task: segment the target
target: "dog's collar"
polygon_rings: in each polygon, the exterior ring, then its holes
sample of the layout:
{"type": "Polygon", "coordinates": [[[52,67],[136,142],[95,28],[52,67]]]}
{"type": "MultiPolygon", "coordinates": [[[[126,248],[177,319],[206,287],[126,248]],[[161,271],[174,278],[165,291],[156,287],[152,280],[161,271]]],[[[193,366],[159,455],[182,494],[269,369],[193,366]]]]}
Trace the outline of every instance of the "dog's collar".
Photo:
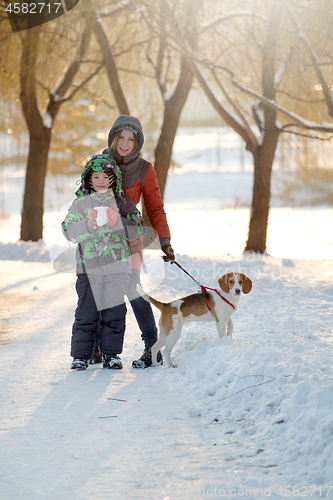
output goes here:
{"type": "Polygon", "coordinates": [[[208,289],[216,292],[222,300],[223,300],[228,304],[234,309],[235,309],[235,306],[220,294],[217,289],[215,289],[201,285],[201,292],[202,294],[208,309],[211,311],[211,309],[205,295],[205,291],[208,289]]]}

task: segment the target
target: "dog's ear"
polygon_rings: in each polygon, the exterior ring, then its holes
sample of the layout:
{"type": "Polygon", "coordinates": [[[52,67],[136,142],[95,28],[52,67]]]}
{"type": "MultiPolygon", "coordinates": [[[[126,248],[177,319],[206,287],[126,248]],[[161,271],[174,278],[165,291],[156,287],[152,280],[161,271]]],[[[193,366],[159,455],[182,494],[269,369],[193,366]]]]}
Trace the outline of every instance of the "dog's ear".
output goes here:
{"type": "Polygon", "coordinates": [[[229,293],[228,278],[228,274],[230,273],[226,273],[221,277],[219,278],[218,282],[221,289],[223,291],[226,293],[229,293]]]}
{"type": "Polygon", "coordinates": [[[244,294],[249,294],[252,288],[252,283],[251,279],[247,277],[244,273],[240,273],[240,276],[243,281],[242,290],[244,294]]]}

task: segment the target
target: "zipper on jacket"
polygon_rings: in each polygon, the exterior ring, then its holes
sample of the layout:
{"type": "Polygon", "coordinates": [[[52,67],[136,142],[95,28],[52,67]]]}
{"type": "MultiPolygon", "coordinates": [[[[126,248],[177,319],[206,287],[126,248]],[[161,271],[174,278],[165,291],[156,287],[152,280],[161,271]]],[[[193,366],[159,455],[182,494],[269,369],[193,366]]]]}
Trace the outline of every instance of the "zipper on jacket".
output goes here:
{"type": "Polygon", "coordinates": [[[126,171],[122,171],[122,175],[123,183],[122,181],[123,186],[123,190],[125,194],[126,197],[126,171]]]}

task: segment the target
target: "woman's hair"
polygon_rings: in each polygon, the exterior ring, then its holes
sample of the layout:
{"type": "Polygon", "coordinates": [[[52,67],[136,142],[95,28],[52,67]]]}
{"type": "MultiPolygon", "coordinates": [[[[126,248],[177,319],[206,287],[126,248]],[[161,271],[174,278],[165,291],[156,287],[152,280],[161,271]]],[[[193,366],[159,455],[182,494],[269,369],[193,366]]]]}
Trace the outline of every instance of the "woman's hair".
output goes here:
{"type": "MultiPolygon", "coordinates": [[[[120,131],[115,132],[110,147],[110,149],[116,152],[119,138],[123,130],[118,130],[120,131]]],[[[134,142],[134,146],[133,153],[138,147],[138,141],[136,136],[132,131],[133,135],[134,142]]]]}

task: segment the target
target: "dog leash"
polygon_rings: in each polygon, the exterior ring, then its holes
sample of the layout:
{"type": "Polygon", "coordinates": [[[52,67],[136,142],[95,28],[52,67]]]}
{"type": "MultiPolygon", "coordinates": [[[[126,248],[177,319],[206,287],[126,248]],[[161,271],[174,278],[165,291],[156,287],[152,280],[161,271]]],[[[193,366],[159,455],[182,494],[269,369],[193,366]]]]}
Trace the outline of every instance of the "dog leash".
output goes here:
{"type": "MultiPolygon", "coordinates": [[[[204,286],[199,282],[187,271],[175,260],[171,261],[170,262],[169,260],[170,264],[175,264],[185,273],[194,281],[201,290],[201,293],[205,301],[208,310],[212,312],[211,308],[207,300],[206,295],[206,290],[210,290],[214,291],[218,294],[220,298],[228,304],[235,310],[235,306],[220,294],[217,289],[212,288],[205,286],[204,286]]],[[[156,241],[152,238],[150,239],[160,248],[156,241]]]]}
{"type": "Polygon", "coordinates": [[[175,264],[184,272],[198,285],[201,290],[201,294],[202,294],[208,309],[211,311],[211,309],[208,302],[206,298],[206,290],[211,290],[216,292],[222,300],[223,300],[228,304],[235,310],[235,306],[222,296],[218,291],[219,290],[210,287],[204,286],[199,282],[192,276],[175,260],[174,261],[170,261],[171,264],[175,264]]]}
{"type": "Polygon", "coordinates": [[[175,264],[185,273],[197,284],[197,287],[198,285],[201,289],[202,285],[196,280],[195,279],[190,273],[188,273],[175,259],[174,261],[170,261],[170,264],[175,264]]]}

